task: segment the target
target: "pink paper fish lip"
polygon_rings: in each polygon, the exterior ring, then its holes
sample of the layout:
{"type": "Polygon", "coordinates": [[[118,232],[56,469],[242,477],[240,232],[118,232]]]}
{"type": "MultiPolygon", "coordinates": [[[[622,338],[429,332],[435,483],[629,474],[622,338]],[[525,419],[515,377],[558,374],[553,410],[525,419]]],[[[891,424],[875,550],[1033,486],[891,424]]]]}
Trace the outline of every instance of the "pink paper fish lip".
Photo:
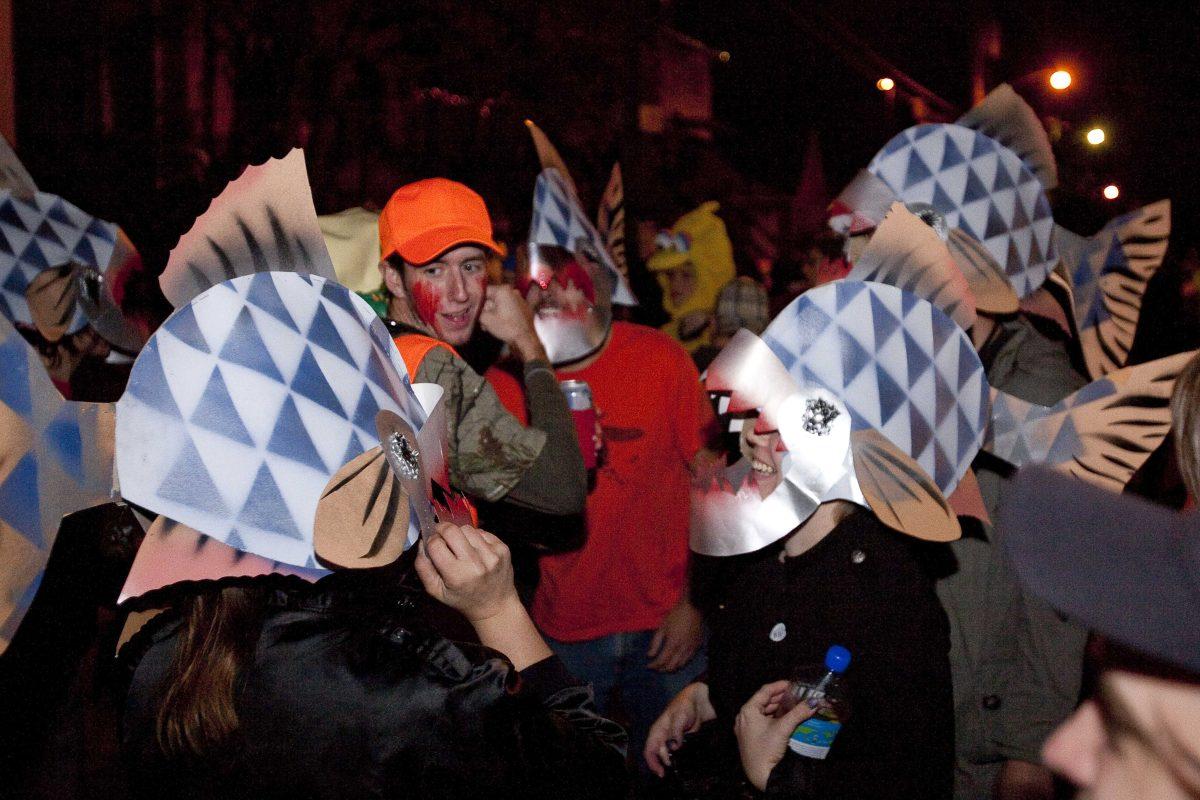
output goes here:
{"type": "Polygon", "coordinates": [[[217,582],[234,578],[245,578],[269,575],[290,575],[312,583],[329,573],[323,569],[308,569],[286,564],[241,551],[186,526],[159,516],[146,532],[119,596],[118,603],[123,604],[165,588],[185,583],[217,582]]]}

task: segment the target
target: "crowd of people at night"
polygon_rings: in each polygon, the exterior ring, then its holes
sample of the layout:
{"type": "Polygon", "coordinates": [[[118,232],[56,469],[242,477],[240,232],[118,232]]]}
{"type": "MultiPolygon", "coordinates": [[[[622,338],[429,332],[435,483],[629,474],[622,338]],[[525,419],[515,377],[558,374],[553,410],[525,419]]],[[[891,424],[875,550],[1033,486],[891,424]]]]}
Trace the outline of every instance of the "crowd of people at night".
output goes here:
{"type": "Polygon", "coordinates": [[[1132,364],[1142,299],[1170,244],[1171,203],[1155,202],[1084,236],[1055,224],[1050,198],[1058,171],[1042,124],[1010,87],[1003,85],[955,122],[920,124],[897,134],[829,205],[826,227],[806,238],[799,264],[772,277],[739,264],[719,203],[703,202],[641,243],[627,240],[619,169],[591,215],[559,154],[532,124],[541,159],[525,238],[502,240],[484,198],[463,183],[436,176],[397,187],[386,205],[317,216],[302,150],[245,168],[181,237],[158,275],[119,227],[40,189],[9,146],[0,140],[0,697],[6,792],[21,796],[183,797],[913,798],[1200,797],[1200,545],[1190,507],[1200,491],[1200,356],[1190,351],[1132,364]],[[639,325],[626,249],[643,245],[667,323],[639,325]],[[163,320],[141,312],[151,292],[175,309],[163,320]]]}

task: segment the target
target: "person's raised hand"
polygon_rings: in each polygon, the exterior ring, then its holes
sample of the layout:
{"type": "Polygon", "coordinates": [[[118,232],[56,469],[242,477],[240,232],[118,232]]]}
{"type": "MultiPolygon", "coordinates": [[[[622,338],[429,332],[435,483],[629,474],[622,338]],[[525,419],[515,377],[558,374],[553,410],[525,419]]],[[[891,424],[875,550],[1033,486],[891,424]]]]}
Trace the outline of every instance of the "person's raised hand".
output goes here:
{"type": "Polygon", "coordinates": [[[789,738],[797,726],[815,713],[813,708],[802,702],[790,707],[790,683],[784,679],[763,686],[743,705],[735,720],[734,731],[737,738],[742,765],[748,779],[759,791],[764,791],[771,772],[787,752],[789,738]]]}
{"type": "Polygon", "coordinates": [[[671,701],[650,729],[643,754],[649,769],[661,778],[671,762],[671,755],[681,744],[685,735],[698,729],[702,724],[716,718],[716,713],[709,699],[707,683],[697,682],[688,685],[671,701]]]}
{"type": "Polygon", "coordinates": [[[472,527],[442,522],[435,527],[435,535],[422,541],[415,562],[416,571],[427,592],[436,599],[457,610],[473,623],[495,616],[520,604],[513,580],[513,571],[508,547],[491,533],[472,527]]]}
{"type": "Polygon", "coordinates": [[[507,344],[523,362],[537,359],[548,360],[544,348],[536,334],[533,323],[533,313],[529,306],[513,287],[505,285],[489,285],[487,289],[479,321],[484,330],[507,344]]]}

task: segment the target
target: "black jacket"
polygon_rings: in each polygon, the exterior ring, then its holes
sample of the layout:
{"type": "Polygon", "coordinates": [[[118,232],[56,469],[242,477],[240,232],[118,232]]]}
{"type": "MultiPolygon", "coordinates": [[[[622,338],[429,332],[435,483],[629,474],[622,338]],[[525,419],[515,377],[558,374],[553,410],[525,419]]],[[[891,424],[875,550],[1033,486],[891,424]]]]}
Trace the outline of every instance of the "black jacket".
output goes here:
{"type": "Polygon", "coordinates": [[[169,668],[181,622],[165,621],[145,635],[127,699],[122,748],[136,795],[151,797],[349,798],[354,797],[455,798],[621,797],[624,791],[623,730],[594,712],[590,688],[572,679],[555,657],[516,672],[505,658],[480,646],[456,645],[428,629],[423,622],[423,597],[412,590],[390,590],[386,596],[349,590],[356,575],[333,575],[310,588],[273,590],[254,661],[241,675],[236,702],[241,727],[219,753],[197,761],[169,760],[156,745],[155,718],[161,683],[169,668]]]}
{"type": "Polygon", "coordinates": [[[717,719],[676,757],[681,779],[695,781],[687,772],[709,770],[707,797],[736,796],[745,792],[732,724],[743,703],[765,683],[793,677],[798,667],[822,664],[828,646],[840,643],[853,653],[845,679],[852,710],[825,761],[788,754],[771,775],[767,794],[798,798],[949,798],[953,780],[954,732],[948,625],[924,562],[945,546],[921,544],[885,527],[867,509],[857,509],[811,550],[780,562],[781,544],[744,556],[704,560],[701,569],[710,571],[703,600],[710,629],[708,684],[717,719]]]}

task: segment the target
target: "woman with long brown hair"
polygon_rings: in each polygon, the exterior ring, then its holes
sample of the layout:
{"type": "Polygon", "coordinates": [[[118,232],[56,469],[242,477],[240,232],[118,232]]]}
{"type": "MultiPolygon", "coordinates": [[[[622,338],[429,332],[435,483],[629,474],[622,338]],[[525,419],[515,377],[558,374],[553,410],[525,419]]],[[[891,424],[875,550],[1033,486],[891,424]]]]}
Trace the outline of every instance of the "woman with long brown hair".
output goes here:
{"type": "Polygon", "coordinates": [[[436,535],[387,569],[340,571],[310,586],[263,577],[190,595],[179,601],[174,612],[140,635],[125,716],[123,745],[134,792],[144,797],[331,797],[396,796],[428,798],[497,797],[617,797],[623,795],[623,731],[593,711],[590,690],[574,681],[547,648],[515,594],[508,548],[488,532],[441,522],[436,535]],[[476,631],[482,646],[454,644],[429,629],[423,618],[432,598],[462,613],[476,631]]]}

